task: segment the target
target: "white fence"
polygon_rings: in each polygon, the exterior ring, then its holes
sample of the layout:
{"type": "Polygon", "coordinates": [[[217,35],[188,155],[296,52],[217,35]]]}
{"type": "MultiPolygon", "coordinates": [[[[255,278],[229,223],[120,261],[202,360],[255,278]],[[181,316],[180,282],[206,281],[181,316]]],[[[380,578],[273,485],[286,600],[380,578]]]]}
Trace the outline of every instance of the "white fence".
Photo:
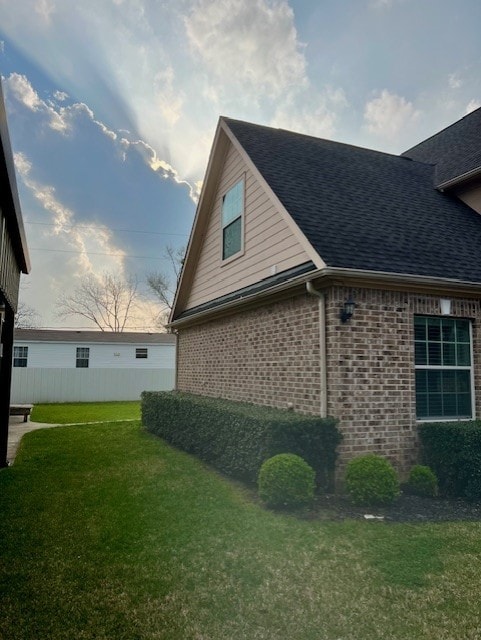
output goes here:
{"type": "Polygon", "coordinates": [[[17,367],[12,370],[11,404],[70,402],[138,400],[142,391],[147,390],[170,390],[174,388],[175,382],[175,369],[130,369],[34,368],[25,368],[17,367]]]}

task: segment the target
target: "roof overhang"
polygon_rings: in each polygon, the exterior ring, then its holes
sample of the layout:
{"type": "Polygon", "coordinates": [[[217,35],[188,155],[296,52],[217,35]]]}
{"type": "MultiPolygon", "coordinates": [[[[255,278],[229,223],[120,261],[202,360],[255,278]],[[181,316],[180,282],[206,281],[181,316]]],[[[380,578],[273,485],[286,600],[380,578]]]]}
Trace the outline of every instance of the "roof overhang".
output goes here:
{"type": "Polygon", "coordinates": [[[343,268],[328,267],[311,271],[283,282],[259,293],[239,297],[234,300],[197,311],[192,308],[190,315],[176,319],[167,325],[174,330],[205,322],[265,304],[288,298],[305,291],[306,282],[312,282],[318,290],[332,286],[354,286],[368,288],[385,289],[435,295],[446,295],[467,296],[481,299],[481,283],[465,281],[454,279],[408,274],[404,274],[343,268]]]}
{"type": "Polygon", "coordinates": [[[17,187],[13,156],[8,129],[6,111],[2,88],[0,80],[0,173],[3,181],[7,180],[10,188],[4,190],[4,196],[6,199],[6,205],[3,212],[6,217],[10,236],[14,249],[16,259],[20,269],[24,273],[30,272],[30,262],[17,187]]]}
{"type": "Polygon", "coordinates": [[[481,177],[481,167],[477,167],[465,173],[450,179],[436,186],[437,189],[442,192],[450,188],[463,185],[465,183],[477,178],[481,177]]]}

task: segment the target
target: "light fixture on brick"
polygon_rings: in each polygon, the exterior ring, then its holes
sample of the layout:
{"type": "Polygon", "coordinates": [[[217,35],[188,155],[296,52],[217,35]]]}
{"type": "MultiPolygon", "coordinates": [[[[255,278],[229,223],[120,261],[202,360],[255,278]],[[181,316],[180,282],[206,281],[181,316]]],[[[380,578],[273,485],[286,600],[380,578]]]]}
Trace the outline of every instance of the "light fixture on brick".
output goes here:
{"type": "Polygon", "coordinates": [[[346,323],[349,319],[350,320],[353,315],[355,306],[355,302],[350,298],[344,303],[344,305],[340,313],[340,318],[342,323],[346,323]]]}

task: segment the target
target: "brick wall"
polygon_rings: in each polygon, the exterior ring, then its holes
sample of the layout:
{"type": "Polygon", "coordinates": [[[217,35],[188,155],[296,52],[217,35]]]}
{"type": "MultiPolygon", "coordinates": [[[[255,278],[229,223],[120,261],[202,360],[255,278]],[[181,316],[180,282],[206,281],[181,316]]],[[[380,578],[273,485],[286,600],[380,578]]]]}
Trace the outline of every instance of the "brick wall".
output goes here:
{"type": "MultiPolygon", "coordinates": [[[[414,314],[440,315],[439,296],[435,296],[371,289],[333,287],[326,292],[326,341],[328,414],[337,417],[344,439],[340,449],[340,472],[351,457],[369,452],[377,452],[390,458],[400,472],[406,471],[417,459],[417,437],[415,413],[414,314]],[[346,324],[340,323],[339,312],[348,296],[356,301],[354,317],[346,324]]],[[[178,341],[178,388],[184,391],[286,408],[290,402],[297,411],[318,414],[320,407],[320,390],[318,300],[303,294],[292,299],[181,330],[178,341]]],[[[452,300],[452,316],[473,319],[474,363],[481,363],[481,313],[479,301],[447,297],[452,300]]],[[[479,365],[474,372],[477,416],[481,416],[481,369],[479,365]]]]}
{"type": "Polygon", "coordinates": [[[304,295],[298,297],[179,331],[178,350],[177,389],[200,394],[285,408],[292,402],[295,409],[307,413],[319,413],[320,397],[318,301],[310,296],[304,295]]]}
{"type": "MultiPolygon", "coordinates": [[[[344,437],[340,450],[341,466],[352,457],[369,452],[375,452],[389,457],[399,471],[406,472],[417,459],[418,447],[415,409],[414,314],[440,316],[440,296],[435,296],[368,289],[350,289],[335,287],[328,292],[326,307],[327,374],[328,382],[328,414],[338,417],[344,437]],[[355,299],[356,306],[353,318],[345,325],[339,321],[339,311],[348,297],[355,299]]],[[[480,363],[480,320],[481,315],[479,301],[462,299],[445,296],[452,300],[451,316],[473,319],[473,337],[474,363],[480,363]]],[[[481,394],[476,393],[476,414],[480,416],[481,394]]],[[[480,388],[479,366],[474,372],[475,387],[480,388]]]]}

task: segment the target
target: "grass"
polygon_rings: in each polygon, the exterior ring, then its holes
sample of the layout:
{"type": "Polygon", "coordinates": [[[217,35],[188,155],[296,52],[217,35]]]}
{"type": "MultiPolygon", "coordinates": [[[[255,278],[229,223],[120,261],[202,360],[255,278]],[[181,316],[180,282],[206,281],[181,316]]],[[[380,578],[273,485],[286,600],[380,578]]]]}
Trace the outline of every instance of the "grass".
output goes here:
{"type": "Polygon", "coordinates": [[[474,523],[404,525],[355,521],[340,523],[304,520],[264,510],[245,489],[222,478],[191,457],[173,449],[141,429],[136,422],[61,427],[29,433],[24,439],[14,465],[0,472],[0,599],[2,606],[0,637],[16,640],[44,639],[149,640],[246,640],[264,639],[281,640],[474,639],[479,637],[479,577],[481,566],[481,525],[474,523]]]}
{"type": "Polygon", "coordinates": [[[35,404],[32,413],[31,420],[35,422],[45,422],[61,424],[94,422],[95,421],[108,421],[119,420],[140,419],[140,401],[120,401],[118,402],[85,403],[49,404],[35,404]]]}

